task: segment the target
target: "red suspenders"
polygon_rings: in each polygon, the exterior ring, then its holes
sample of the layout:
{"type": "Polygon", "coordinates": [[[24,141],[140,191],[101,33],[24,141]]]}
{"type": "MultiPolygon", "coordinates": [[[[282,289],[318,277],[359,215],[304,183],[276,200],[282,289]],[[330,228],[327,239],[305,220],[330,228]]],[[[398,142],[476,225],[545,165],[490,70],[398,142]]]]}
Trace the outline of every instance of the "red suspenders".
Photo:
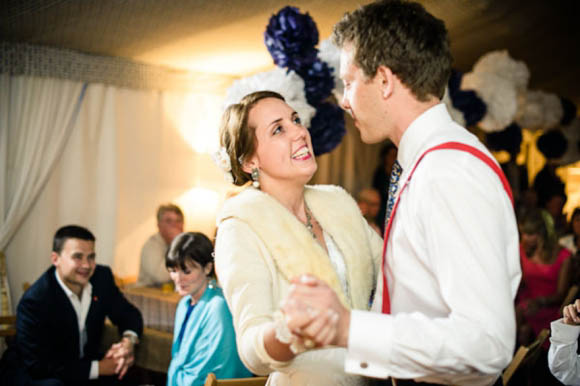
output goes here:
{"type": "Polygon", "coordinates": [[[384,241],[382,257],[383,279],[383,297],[382,312],[388,314],[390,313],[390,300],[387,281],[386,280],[385,264],[386,258],[386,249],[389,235],[392,224],[398,205],[400,198],[409,182],[415,170],[425,155],[435,150],[448,149],[464,151],[470,153],[484,162],[497,174],[505,190],[513,204],[513,197],[510,186],[504,174],[501,169],[491,158],[481,151],[472,146],[457,142],[447,142],[431,148],[423,153],[413,167],[405,183],[402,187],[396,200],[386,227],[384,237],[384,241]]]}

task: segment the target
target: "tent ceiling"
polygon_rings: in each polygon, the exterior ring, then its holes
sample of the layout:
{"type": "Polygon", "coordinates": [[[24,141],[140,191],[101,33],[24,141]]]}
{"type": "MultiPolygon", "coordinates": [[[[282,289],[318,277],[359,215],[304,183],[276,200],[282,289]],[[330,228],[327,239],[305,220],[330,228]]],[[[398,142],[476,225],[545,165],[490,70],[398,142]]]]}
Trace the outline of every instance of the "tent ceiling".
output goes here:
{"type": "MultiPolygon", "coordinates": [[[[273,64],[263,43],[263,31],[270,15],[289,4],[299,7],[301,11],[308,11],[317,24],[322,40],[329,36],[333,24],[346,12],[369,0],[296,0],[291,3],[278,0],[0,0],[0,40],[66,48],[93,54],[124,57],[157,65],[241,76],[271,68],[273,64]]],[[[455,67],[462,71],[469,71],[479,57],[492,50],[507,49],[511,56],[526,63],[531,71],[530,88],[542,90],[571,98],[580,104],[580,90],[578,79],[580,71],[580,2],[576,0],[547,1],[543,0],[421,0],[428,10],[445,21],[450,31],[455,67]]]]}

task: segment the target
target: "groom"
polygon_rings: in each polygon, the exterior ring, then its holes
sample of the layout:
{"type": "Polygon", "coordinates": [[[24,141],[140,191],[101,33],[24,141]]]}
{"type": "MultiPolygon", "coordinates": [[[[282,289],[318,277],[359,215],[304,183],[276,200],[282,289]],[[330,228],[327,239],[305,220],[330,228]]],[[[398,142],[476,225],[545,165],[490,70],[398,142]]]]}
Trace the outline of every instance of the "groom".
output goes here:
{"type": "Polygon", "coordinates": [[[412,379],[440,384],[485,385],[492,384],[511,360],[515,342],[515,323],[513,302],[521,277],[518,249],[518,235],[509,186],[497,163],[479,140],[453,121],[441,101],[451,69],[451,57],[445,24],[430,14],[418,3],[393,0],[374,2],[346,15],[334,28],[334,40],[341,49],[341,75],[345,88],[342,107],[350,112],[364,142],[377,143],[389,138],[398,148],[398,157],[393,170],[385,239],[385,251],[372,312],[347,309],[329,287],[317,278],[305,275],[297,279],[284,307],[290,329],[320,345],[331,344],[347,348],[346,371],[376,378],[412,379]],[[328,312],[302,312],[311,308],[328,312]]]}

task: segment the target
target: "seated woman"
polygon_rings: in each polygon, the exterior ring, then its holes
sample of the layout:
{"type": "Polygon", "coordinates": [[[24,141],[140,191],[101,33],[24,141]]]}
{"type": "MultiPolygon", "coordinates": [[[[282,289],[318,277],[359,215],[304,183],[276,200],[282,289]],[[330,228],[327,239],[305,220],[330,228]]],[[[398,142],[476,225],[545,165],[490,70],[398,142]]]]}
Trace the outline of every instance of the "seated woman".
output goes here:
{"type": "Polygon", "coordinates": [[[547,211],[531,211],[523,220],[521,224],[521,235],[520,256],[522,271],[522,282],[517,297],[516,313],[518,322],[518,336],[519,344],[529,344],[543,328],[549,328],[550,322],[559,318],[559,309],[568,291],[570,284],[570,251],[558,245],[552,219],[547,211]]]}
{"type": "Polygon", "coordinates": [[[561,237],[559,241],[560,245],[570,250],[574,254],[580,250],[580,207],[576,207],[573,212],[570,223],[571,232],[565,236],[561,237]]]}
{"type": "MultiPolygon", "coordinates": [[[[369,300],[376,281],[383,240],[367,223],[353,198],[341,188],[334,186],[306,186],[317,168],[309,132],[302,124],[297,114],[278,93],[261,91],[246,96],[237,104],[231,105],[224,114],[220,130],[221,146],[220,165],[237,186],[242,187],[241,192],[226,201],[217,220],[219,225],[216,243],[216,268],[234,319],[241,358],[253,373],[269,376],[268,385],[364,385],[368,380],[344,373],[346,350],[342,348],[314,348],[315,342],[306,340],[303,344],[292,337],[280,308],[280,303],[287,295],[291,287],[290,280],[304,273],[314,274],[332,287],[346,306],[355,309],[368,309],[369,300]]],[[[326,310],[324,317],[336,323],[337,315],[326,310]]]]}
{"type": "Polygon", "coordinates": [[[166,255],[166,265],[178,293],[184,296],[180,301],[176,311],[171,363],[168,372],[167,385],[183,386],[188,385],[203,385],[207,376],[211,371],[218,378],[232,378],[251,377],[252,375],[244,366],[238,356],[234,331],[231,316],[221,290],[212,279],[214,271],[212,242],[202,233],[187,232],[179,235],[173,240],[166,255]]]}

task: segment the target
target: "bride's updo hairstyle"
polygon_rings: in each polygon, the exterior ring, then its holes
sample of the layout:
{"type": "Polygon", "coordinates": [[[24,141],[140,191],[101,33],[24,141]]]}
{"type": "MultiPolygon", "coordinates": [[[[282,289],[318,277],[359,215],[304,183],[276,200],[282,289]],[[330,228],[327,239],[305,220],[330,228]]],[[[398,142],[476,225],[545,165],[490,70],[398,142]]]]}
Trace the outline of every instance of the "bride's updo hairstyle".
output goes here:
{"type": "Polygon", "coordinates": [[[251,180],[250,174],[243,171],[242,166],[243,162],[253,156],[256,148],[256,137],[255,133],[256,127],[250,127],[248,123],[249,112],[260,100],[268,98],[275,98],[285,101],[285,99],[278,93],[270,91],[259,91],[246,95],[239,103],[228,106],[223,114],[219,132],[220,136],[220,145],[226,149],[231,161],[231,171],[235,185],[241,186],[251,180]]]}

